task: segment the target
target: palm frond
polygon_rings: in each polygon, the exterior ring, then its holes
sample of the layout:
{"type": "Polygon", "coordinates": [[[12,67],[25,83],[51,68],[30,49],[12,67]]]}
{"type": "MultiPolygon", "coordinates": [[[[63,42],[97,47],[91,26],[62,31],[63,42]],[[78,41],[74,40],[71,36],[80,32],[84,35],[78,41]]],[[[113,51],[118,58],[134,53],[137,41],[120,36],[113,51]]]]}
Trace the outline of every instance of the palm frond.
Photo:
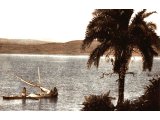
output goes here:
{"type": "Polygon", "coordinates": [[[143,18],[145,18],[153,14],[154,13],[158,13],[156,11],[152,11],[154,12],[143,13],[143,18]]]}
{"type": "Polygon", "coordinates": [[[156,24],[152,22],[148,22],[147,25],[149,29],[156,30],[157,29],[157,25],[156,24]]]}
{"type": "Polygon", "coordinates": [[[138,12],[132,20],[132,24],[136,25],[137,24],[142,23],[142,22],[144,19],[143,15],[146,11],[146,9],[141,10],[143,11],[138,12]]]}
{"type": "Polygon", "coordinates": [[[99,66],[99,62],[101,55],[102,57],[104,53],[108,50],[109,50],[110,47],[111,49],[111,42],[109,41],[110,42],[106,42],[99,44],[101,45],[96,46],[98,47],[94,49],[90,55],[90,56],[87,63],[88,68],[90,68],[93,63],[94,63],[94,64],[97,68],[99,66]]]}
{"type": "Polygon", "coordinates": [[[138,46],[139,49],[141,53],[143,61],[143,71],[144,71],[148,69],[150,71],[151,71],[153,63],[153,56],[158,54],[156,52],[152,47],[151,47],[147,45],[144,43],[143,44],[143,45],[138,46]]]}
{"type": "Polygon", "coordinates": [[[135,23],[133,22],[130,26],[130,35],[132,36],[131,39],[133,40],[133,44],[135,44],[140,51],[143,59],[143,70],[147,70],[147,68],[150,72],[151,71],[153,62],[153,56],[157,56],[158,54],[155,49],[154,50],[152,46],[155,46],[156,48],[160,47],[157,43],[158,43],[159,39],[159,38],[155,32],[155,30],[151,27],[155,27],[155,26],[152,22],[148,23],[143,20],[141,21],[137,22],[139,23],[135,23]]]}
{"type": "Polygon", "coordinates": [[[143,11],[138,12],[136,16],[142,16],[146,11],[146,9],[141,10],[143,11]]]}
{"type": "Polygon", "coordinates": [[[93,18],[92,21],[91,20],[89,24],[88,24],[85,36],[85,38],[82,45],[82,49],[86,49],[84,48],[89,47],[92,42],[96,39],[100,41],[101,42],[103,42],[110,39],[112,35],[112,33],[113,33],[111,28],[115,27],[114,22],[114,20],[110,17],[104,18],[106,17],[95,17],[97,18],[93,18]],[[113,22],[110,22],[111,21],[113,22]]]}
{"type": "MultiPolygon", "coordinates": [[[[155,48],[158,49],[160,48],[160,41],[159,37],[156,33],[155,31],[156,29],[156,24],[152,22],[147,22],[143,19],[146,17],[147,17],[152,14],[156,12],[152,12],[146,13],[145,14],[146,10],[143,10],[141,11],[134,17],[132,22],[129,27],[130,40],[131,39],[133,40],[133,44],[138,45],[139,47],[140,43],[142,47],[144,44],[144,47],[150,47],[151,49],[151,46],[157,47],[155,48]]],[[[156,56],[155,49],[154,52],[151,53],[155,53],[156,56]]]]}
{"type": "Polygon", "coordinates": [[[97,17],[101,16],[101,17],[106,15],[106,13],[110,12],[110,9],[95,9],[93,13],[92,12],[93,17],[97,17]]]}
{"type": "Polygon", "coordinates": [[[150,29],[149,28],[147,36],[145,37],[149,37],[147,38],[151,40],[151,45],[155,47],[157,48],[155,49],[160,49],[160,39],[156,32],[154,31],[156,30],[150,29]]]}

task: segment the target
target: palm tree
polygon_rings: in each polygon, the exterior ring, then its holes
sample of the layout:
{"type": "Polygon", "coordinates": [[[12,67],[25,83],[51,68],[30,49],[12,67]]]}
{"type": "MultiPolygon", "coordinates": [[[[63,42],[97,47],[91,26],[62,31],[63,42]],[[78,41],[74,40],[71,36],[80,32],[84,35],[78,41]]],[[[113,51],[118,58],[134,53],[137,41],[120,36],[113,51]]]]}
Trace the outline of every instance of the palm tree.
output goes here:
{"type": "Polygon", "coordinates": [[[118,84],[119,90],[117,106],[119,106],[123,103],[124,99],[124,90],[125,76],[128,69],[128,65],[132,55],[132,53],[134,49],[138,49],[140,52],[142,56],[143,60],[143,70],[147,70],[151,71],[153,61],[153,57],[154,55],[158,55],[156,51],[157,48],[159,48],[158,44],[159,38],[155,32],[156,26],[154,23],[150,22],[146,22],[144,19],[149,16],[156,12],[149,12],[147,13],[145,9],[137,13],[133,19],[131,21],[131,17],[133,13],[133,9],[96,9],[93,13],[93,18],[90,22],[87,27],[85,38],[82,45],[82,49],[85,49],[90,46],[93,41],[96,40],[100,43],[91,53],[87,63],[89,69],[93,63],[98,68],[99,64],[100,57],[106,54],[106,56],[113,54],[115,58],[115,60],[113,66],[113,72],[119,75],[118,84]]]}

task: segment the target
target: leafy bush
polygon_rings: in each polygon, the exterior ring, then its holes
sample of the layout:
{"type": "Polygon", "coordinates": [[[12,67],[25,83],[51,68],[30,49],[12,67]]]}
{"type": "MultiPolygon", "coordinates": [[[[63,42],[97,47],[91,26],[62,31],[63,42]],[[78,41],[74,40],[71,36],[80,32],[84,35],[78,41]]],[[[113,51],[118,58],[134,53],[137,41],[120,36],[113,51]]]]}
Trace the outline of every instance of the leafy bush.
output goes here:
{"type": "Polygon", "coordinates": [[[109,97],[110,90],[108,93],[100,95],[95,95],[85,96],[85,102],[83,102],[84,108],[81,109],[84,111],[110,111],[114,110],[115,107],[114,106],[112,102],[111,103],[112,99],[114,99],[113,97],[109,97]]]}

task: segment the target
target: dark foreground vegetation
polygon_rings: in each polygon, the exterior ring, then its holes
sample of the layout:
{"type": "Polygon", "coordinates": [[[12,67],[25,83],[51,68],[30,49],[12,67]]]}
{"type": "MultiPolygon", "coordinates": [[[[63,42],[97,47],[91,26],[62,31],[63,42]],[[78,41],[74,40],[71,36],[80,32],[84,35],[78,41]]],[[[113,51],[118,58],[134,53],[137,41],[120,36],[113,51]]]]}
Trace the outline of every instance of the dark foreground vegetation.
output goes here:
{"type": "Polygon", "coordinates": [[[85,97],[85,102],[83,102],[84,107],[81,109],[84,111],[116,111],[114,110],[121,111],[159,111],[160,109],[160,77],[157,76],[157,77],[150,80],[150,84],[147,86],[146,86],[144,94],[134,100],[125,100],[121,106],[117,106],[119,107],[113,105],[112,101],[114,98],[109,96],[109,91],[107,94],[101,95],[91,95],[87,97],[85,97]]]}

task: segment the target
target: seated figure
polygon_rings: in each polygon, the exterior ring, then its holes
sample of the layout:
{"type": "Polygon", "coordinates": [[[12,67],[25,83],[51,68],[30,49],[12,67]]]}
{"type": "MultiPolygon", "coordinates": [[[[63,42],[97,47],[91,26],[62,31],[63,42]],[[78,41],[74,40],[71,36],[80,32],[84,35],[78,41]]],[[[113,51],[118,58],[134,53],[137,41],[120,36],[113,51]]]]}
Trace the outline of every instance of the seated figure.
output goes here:
{"type": "Polygon", "coordinates": [[[22,97],[26,97],[27,95],[26,87],[23,87],[21,94],[22,97]]]}

